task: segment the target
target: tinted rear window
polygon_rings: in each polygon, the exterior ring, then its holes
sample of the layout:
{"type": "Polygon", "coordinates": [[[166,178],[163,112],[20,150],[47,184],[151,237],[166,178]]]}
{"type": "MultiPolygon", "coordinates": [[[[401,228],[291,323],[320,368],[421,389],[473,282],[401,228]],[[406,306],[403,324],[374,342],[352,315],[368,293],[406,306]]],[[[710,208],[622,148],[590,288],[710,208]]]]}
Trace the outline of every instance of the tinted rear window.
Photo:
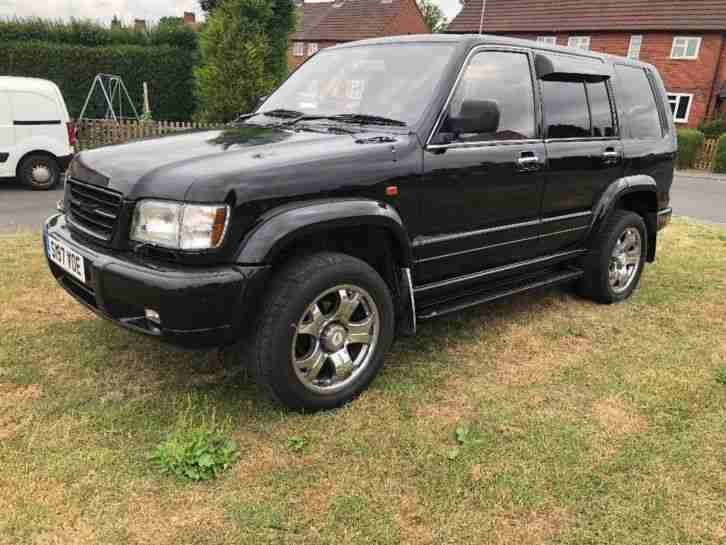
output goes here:
{"type": "Polygon", "coordinates": [[[630,66],[616,65],[615,70],[618,77],[616,94],[620,115],[627,125],[630,138],[658,138],[662,136],[660,119],[655,100],[652,87],[644,69],[630,66]]]}
{"type": "Polygon", "coordinates": [[[585,86],[583,82],[542,81],[542,86],[547,138],[554,139],[590,137],[590,123],[585,86]]]}
{"type": "Polygon", "coordinates": [[[615,136],[615,129],[612,109],[607,86],[605,82],[600,82],[596,83],[586,83],[587,90],[592,122],[592,135],[595,137],[611,137],[615,136]]]}

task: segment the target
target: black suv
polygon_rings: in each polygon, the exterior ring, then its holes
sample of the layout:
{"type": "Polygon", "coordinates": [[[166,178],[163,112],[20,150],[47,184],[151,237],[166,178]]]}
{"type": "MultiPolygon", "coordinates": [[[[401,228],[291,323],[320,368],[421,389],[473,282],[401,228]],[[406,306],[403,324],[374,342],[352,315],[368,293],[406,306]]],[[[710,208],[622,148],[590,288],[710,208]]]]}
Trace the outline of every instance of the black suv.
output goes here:
{"type": "Polygon", "coordinates": [[[657,232],[670,220],[669,198],[677,140],[662,81],[653,66],[628,59],[493,36],[430,35],[367,40],[319,51],[295,72],[253,113],[239,118],[223,130],[193,132],[83,152],[70,165],[62,212],[46,221],[44,239],[50,269],[63,288],[96,313],[126,328],[185,346],[218,346],[250,339],[257,379],[287,406],[312,410],[344,404],[367,386],[379,370],[395,333],[414,334],[418,322],[529,289],[576,281],[582,294],[604,304],[625,300],[637,286],[645,262],[655,259],[657,232]]]}

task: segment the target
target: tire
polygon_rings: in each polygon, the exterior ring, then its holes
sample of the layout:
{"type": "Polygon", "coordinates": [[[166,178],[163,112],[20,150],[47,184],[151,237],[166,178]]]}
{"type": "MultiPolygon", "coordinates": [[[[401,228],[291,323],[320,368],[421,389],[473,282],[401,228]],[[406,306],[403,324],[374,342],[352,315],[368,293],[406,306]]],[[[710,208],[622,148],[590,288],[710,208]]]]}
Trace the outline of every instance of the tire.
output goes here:
{"type": "Polygon", "coordinates": [[[34,190],[48,190],[53,188],[59,183],[61,176],[60,168],[56,160],[51,156],[37,153],[29,155],[22,160],[18,168],[17,174],[20,182],[28,188],[34,190]]]}
{"type": "Polygon", "coordinates": [[[622,301],[630,297],[637,287],[643,270],[647,253],[647,231],[643,218],[634,212],[623,210],[615,210],[602,228],[593,244],[593,248],[583,262],[585,273],[578,286],[579,294],[600,303],[610,304],[622,301]]]}
{"type": "Polygon", "coordinates": [[[292,259],[275,274],[263,304],[255,339],[255,372],[258,383],[280,402],[292,409],[313,411],[338,407],[350,401],[368,386],[382,366],[384,354],[390,346],[394,335],[394,308],[389,288],[377,272],[366,263],[349,255],[325,252],[292,259]]]}

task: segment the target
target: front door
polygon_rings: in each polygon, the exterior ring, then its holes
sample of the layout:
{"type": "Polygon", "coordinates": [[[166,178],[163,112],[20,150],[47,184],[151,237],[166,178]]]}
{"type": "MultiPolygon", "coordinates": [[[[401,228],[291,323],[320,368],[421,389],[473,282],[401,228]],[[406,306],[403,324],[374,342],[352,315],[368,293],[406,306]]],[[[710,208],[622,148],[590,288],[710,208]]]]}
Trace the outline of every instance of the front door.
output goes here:
{"type": "Polygon", "coordinates": [[[529,52],[521,50],[479,49],[471,56],[441,121],[424,153],[424,174],[422,182],[421,214],[423,229],[414,239],[414,282],[418,285],[446,279],[523,260],[536,255],[540,205],[546,157],[543,141],[538,138],[533,72],[529,52]],[[486,132],[463,133],[455,129],[463,104],[477,102],[498,111],[498,124],[485,128],[486,132]]]}

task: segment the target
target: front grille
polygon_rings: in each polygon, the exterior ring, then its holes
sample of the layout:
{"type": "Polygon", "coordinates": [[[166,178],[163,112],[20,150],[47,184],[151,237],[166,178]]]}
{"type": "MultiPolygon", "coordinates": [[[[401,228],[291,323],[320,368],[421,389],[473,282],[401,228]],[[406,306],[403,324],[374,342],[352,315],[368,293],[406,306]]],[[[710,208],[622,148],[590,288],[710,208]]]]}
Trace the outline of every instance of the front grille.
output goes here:
{"type": "Polygon", "coordinates": [[[111,241],[115,230],[121,209],[122,203],[121,195],[114,191],[84,183],[68,178],[66,182],[68,189],[66,193],[68,218],[72,226],[77,228],[84,234],[105,242],[111,241]]]}

